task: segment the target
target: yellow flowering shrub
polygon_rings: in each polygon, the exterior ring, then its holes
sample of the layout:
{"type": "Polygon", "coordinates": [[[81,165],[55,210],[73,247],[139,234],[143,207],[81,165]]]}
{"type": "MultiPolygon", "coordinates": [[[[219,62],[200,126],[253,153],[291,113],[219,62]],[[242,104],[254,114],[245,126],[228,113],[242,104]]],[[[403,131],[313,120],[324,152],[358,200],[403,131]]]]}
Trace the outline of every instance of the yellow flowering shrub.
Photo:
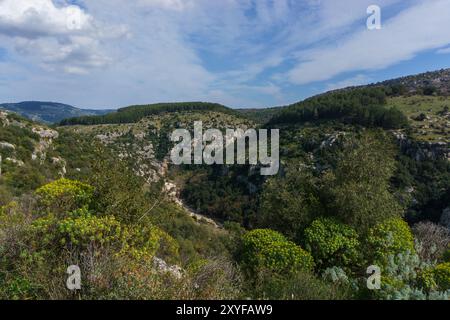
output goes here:
{"type": "Polygon", "coordinates": [[[319,267],[323,269],[329,267],[337,266],[344,267],[354,267],[358,262],[360,245],[357,232],[351,227],[330,218],[321,218],[314,221],[304,232],[306,247],[312,254],[319,267]]]}
{"type": "Polygon", "coordinates": [[[34,221],[31,228],[32,233],[35,235],[33,245],[49,252],[57,252],[61,250],[73,250],[82,251],[88,249],[100,250],[107,249],[113,254],[127,256],[136,260],[149,259],[153,257],[160,248],[161,242],[173,241],[172,252],[177,252],[176,242],[163,231],[156,227],[151,225],[124,225],[113,216],[96,216],[90,213],[86,208],[82,208],[73,212],[69,213],[67,217],[60,219],[53,214],[50,214],[34,221]]]}
{"type": "Polygon", "coordinates": [[[447,263],[443,263],[436,266],[434,270],[434,274],[436,282],[440,289],[444,291],[449,290],[450,290],[450,264],[448,261],[447,263]]]}
{"type": "Polygon", "coordinates": [[[242,239],[242,257],[243,265],[250,271],[256,272],[263,269],[279,273],[288,272],[299,270],[310,271],[314,268],[314,262],[312,256],[307,252],[292,242],[287,240],[283,235],[275,231],[267,229],[258,229],[249,232],[244,235],[242,239]]]}
{"type": "Polygon", "coordinates": [[[392,218],[394,219],[389,219],[377,225],[369,230],[367,237],[365,240],[366,244],[366,253],[371,256],[368,257],[370,263],[375,263],[381,266],[385,266],[387,264],[389,256],[394,256],[398,254],[408,252],[413,253],[415,252],[414,245],[414,238],[410,228],[404,220],[400,218],[392,218]]]}
{"type": "Polygon", "coordinates": [[[43,207],[48,209],[52,209],[59,212],[64,211],[68,211],[88,205],[91,203],[94,191],[93,187],[87,184],[77,181],[63,178],[52,182],[41,187],[36,190],[36,194],[39,200],[39,204],[43,207]]]}

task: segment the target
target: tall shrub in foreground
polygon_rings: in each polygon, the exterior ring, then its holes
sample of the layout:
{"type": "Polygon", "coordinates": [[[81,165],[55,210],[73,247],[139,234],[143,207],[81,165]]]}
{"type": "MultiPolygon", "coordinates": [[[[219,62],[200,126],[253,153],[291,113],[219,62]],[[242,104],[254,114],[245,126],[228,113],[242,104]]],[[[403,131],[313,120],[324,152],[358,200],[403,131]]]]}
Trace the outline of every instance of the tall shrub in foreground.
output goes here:
{"type": "Polygon", "coordinates": [[[296,270],[311,271],[314,266],[313,258],[309,253],[292,242],[287,240],[283,235],[275,231],[267,229],[258,229],[249,232],[244,235],[242,239],[242,264],[245,270],[251,273],[255,274],[261,270],[267,270],[276,273],[288,273],[296,270]]]}
{"type": "Polygon", "coordinates": [[[324,269],[328,267],[338,266],[351,268],[358,264],[359,256],[359,247],[360,245],[357,232],[351,227],[341,223],[334,219],[328,218],[319,218],[312,223],[312,225],[305,230],[305,241],[307,250],[309,250],[313,256],[319,268],[324,269]]]}

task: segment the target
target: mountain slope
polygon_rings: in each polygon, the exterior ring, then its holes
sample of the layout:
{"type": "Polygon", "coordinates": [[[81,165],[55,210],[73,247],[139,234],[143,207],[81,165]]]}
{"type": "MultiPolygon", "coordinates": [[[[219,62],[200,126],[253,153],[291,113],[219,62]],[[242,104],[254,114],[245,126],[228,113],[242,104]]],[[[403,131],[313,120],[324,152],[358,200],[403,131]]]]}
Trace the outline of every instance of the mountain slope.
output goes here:
{"type": "Polygon", "coordinates": [[[30,101],[15,103],[8,103],[0,104],[0,109],[16,112],[22,116],[32,120],[47,123],[57,123],[66,118],[83,116],[88,115],[102,115],[113,111],[111,110],[90,110],[80,109],[66,104],[50,102],[30,101]]]}
{"type": "Polygon", "coordinates": [[[109,113],[105,115],[75,117],[61,121],[60,125],[89,125],[110,124],[137,123],[142,119],[149,116],[167,113],[193,112],[198,111],[204,112],[213,111],[234,115],[239,115],[238,112],[222,105],[213,103],[197,102],[182,102],[180,103],[164,103],[145,105],[139,105],[122,108],[115,112],[109,113]]]}

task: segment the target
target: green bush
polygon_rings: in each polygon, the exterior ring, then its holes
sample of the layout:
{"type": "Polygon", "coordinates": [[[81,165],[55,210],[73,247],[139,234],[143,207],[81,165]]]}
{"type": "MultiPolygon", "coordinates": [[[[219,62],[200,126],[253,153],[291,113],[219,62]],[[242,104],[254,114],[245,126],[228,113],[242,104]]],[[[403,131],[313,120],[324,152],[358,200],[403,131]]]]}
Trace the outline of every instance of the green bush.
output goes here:
{"type": "Polygon", "coordinates": [[[318,193],[316,184],[316,180],[312,174],[308,174],[301,171],[293,170],[287,172],[286,176],[282,178],[279,177],[268,180],[264,186],[260,201],[260,206],[259,225],[263,228],[270,228],[280,232],[292,240],[298,242],[303,234],[304,228],[310,224],[320,213],[320,200],[317,195],[318,193]],[[279,203],[283,203],[282,207],[279,203]]]}
{"type": "Polygon", "coordinates": [[[31,224],[30,235],[32,235],[32,247],[37,248],[39,253],[52,254],[64,251],[70,251],[79,253],[88,250],[98,251],[107,250],[113,254],[128,256],[136,260],[147,259],[152,258],[159,249],[162,243],[166,244],[165,250],[174,256],[177,254],[177,248],[173,239],[160,229],[151,225],[133,226],[120,223],[114,216],[95,216],[85,209],[79,209],[69,214],[69,216],[61,220],[57,218],[52,214],[38,219],[31,224]]]}
{"type": "Polygon", "coordinates": [[[384,268],[382,275],[381,290],[370,291],[374,298],[386,300],[449,300],[450,291],[441,290],[436,284],[436,277],[433,265],[421,260],[417,253],[408,251],[394,255],[390,255],[384,268]]]}
{"type": "Polygon", "coordinates": [[[413,235],[407,223],[402,218],[393,218],[379,224],[369,230],[367,237],[365,240],[365,245],[366,259],[371,263],[377,264],[381,267],[387,264],[389,256],[394,256],[401,253],[410,252],[415,252],[413,235]]]}
{"type": "Polygon", "coordinates": [[[434,269],[434,273],[436,282],[440,289],[444,291],[449,290],[450,290],[450,264],[448,261],[447,263],[443,263],[439,265],[434,269]]]}
{"type": "Polygon", "coordinates": [[[448,248],[443,255],[443,261],[446,262],[450,262],[450,246],[449,244],[448,248]]]}
{"type": "Polygon", "coordinates": [[[287,240],[283,235],[275,231],[267,229],[259,229],[248,232],[242,237],[242,261],[244,268],[254,274],[260,270],[268,270],[277,273],[291,272],[297,270],[301,270],[308,271],[313,269],[314,265],[312,256],[307,252],[292,242],[287,240]]]}
{"type": "Polygon", "coordinates": [[[319,218],[312,223],[312,225],[305,230],[305,239],[306,247],[312,254],[316,262],[320,269],[325,269],[333,266],[348,267],[350,268],[358,264],[359,258],[359,250],[360,244],[358,240],[358,235],[356,231],[350,227],[335,220],[330,218],[319,218]]]}
{"type": "Polygon", "coordinates": [[[297,271],[286,275],[270,273],[266,271],[258,274],[258,280],[250,285],[248,289],[248,295],[255,299],[286,300],[342,300],[351,298],[351,292],[347,287],[334,284],[318,278],[312,273],[301,271],[297,271]]]}
{"type": "Polygon", "coordinates": [[[90,204],[94,193],[94,188],[91,186],[78,181],[66,179],[63,178],[45,185],[36,190],[36,194],[39,198],[39,204],[50,211],[54,211],[58,212],[74,210],[90,204]]]}

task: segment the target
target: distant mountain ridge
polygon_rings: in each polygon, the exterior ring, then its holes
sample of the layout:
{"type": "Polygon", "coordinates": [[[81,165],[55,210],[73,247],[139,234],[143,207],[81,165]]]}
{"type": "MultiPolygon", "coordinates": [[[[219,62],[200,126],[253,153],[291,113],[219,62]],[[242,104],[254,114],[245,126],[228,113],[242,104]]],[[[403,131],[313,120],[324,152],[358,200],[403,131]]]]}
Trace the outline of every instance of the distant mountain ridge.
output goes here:
{"type": "Polygon", "coordinates": [[[85,116],[103,115],[111,112],[115,110],[99,110],[81,109],[65,104],[52,102],[32,101],[23,101],[25,102],[13,103],[6,103],[0,104],[0,109],[8,110],[16,113],[31,120],[49,124],[58,123],[62,120],[67,118],[85,116]]]}
{"type": "Polygon", "coordinates": [[[399,86],[402,93],[411,95],[414,94],[437,95],[446,96],[450,95],[450,68],[445,69],[417,74],[384,81],[375,85],[394,86],[399,86]]]}
{"type": "Polygon", "coordinates": [[[242,114],[237,111],[217,103],[197,102],[179,102],[175,103],[161,103],[145,105],[138,105],[121,108],[114,112],[106,114],[94,116],[84,116],[67,118],[60,122],[60,125],[86,125],[109,124],[131,123],[135,123],[146,117],[153,115],[168,113],[203,111],[214,111],[237,116],[242,114]]]}

